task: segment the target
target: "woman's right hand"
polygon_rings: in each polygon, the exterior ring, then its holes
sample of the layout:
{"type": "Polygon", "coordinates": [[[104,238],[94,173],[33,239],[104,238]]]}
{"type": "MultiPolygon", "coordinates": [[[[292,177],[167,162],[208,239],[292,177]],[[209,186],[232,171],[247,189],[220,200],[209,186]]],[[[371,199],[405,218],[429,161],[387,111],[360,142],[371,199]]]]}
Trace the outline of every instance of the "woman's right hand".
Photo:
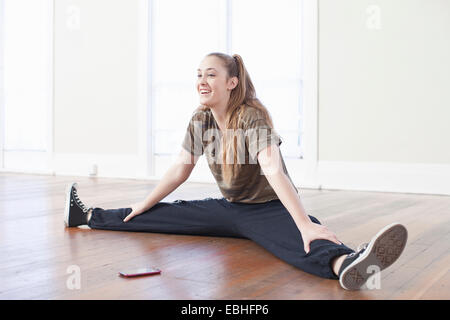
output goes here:
{"type": "Polygon", "coordinates": [[[133,218],[134,217],[148,210],[143,202],[138,202],[136,203],[135,203],[130,206],[132,210],[130,214],[127,215],[123,221],[123,222],[127,222],[133,218]]]}
{"type": "Polygon", "coordinates": [[[328,240],[339,245],[343,244],[337,239],[336,235],[325,226],[311,222],[304,226],[300,230],[301,234],[304,245],[304,249],[307,254],[310,250],[310,243],[315,240],[321,239],[328,240]]]}

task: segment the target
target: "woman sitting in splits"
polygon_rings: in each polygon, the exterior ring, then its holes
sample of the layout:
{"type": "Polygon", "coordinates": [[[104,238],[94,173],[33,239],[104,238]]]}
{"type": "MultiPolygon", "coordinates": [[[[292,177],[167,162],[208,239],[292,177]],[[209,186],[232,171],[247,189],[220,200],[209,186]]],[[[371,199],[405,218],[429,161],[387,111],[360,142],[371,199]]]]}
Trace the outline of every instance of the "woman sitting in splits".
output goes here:
{"type": "Polygon", "coordinates": [[[407,238],[407,230],[402,224],[394,223],[383,228],[370,241],[355,251],[341,243],[334,233],[321,224],[317,218],[306,214],[297,190],[288,173],[279,146],[282,140],[273,127],[269,112],[256,97],[254,87],[240,56],[220,53],[211,53],[204,57],[198,68],[197,90],[199,95],[200,105],[193,113],[189,123],[179,156],[155,188],[146,199],[129,207],[105,210],[97,207],[88,207],[79,199],[75,182],[68,187],[65,214],[65,223],[68,228],[85,224],[94,229],[214,236],[237,237],[251,239],[284,261],[304,271],[324,278],[338,279],[343,289],[360,289],[376,269],[380,271],[391,265],[402,254],[407,238]],[[165,202],[159,202],[188,179],[199,157],[204,154],[207,158],[209,166],[216,180],[223,197],[198,200],[165,202]]]}

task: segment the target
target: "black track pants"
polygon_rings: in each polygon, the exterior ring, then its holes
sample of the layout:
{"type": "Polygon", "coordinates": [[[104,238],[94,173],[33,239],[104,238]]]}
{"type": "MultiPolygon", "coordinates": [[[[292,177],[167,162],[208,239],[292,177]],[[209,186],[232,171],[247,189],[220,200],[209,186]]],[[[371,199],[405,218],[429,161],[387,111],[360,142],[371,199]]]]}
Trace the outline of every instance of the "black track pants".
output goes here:
{"type": "MultiPolygon", "coordinates": [[[[122,208],[105,210],[101,208],[94,208],[88,225],[94,229],[143,232],[165,233],[191,235],[234,237],[250,239],[263,247],[282,260],[306,272],[325,278],[339,279],[332,271],[331,262],[335,257],[353,252],[354,251],[343,244],[339,245],[327,240],[316,240],[310,243],[310,253],[305,253],[301,234],[291,216],[280,200],[274,200],[263,203],[254,204],[230,202],[223,198],[208,198],[200,200],[178,200],[171,202],[159,202],[149,210],[124,223],[123,219],[131,212],[131,208],[122,208]]],[[[321,224],[315,217],[309,216],[312,222],[321,224]]]]}

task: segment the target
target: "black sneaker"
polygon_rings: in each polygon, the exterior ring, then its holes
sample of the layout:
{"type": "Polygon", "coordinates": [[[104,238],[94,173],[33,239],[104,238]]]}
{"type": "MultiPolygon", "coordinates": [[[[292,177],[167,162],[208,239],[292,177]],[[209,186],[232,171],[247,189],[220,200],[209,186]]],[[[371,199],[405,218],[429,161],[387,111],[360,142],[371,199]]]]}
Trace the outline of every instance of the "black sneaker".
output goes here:
{"type": "Polygon", "coordinates": [[[91,208],[87,207],[79,198],[77,192],[77,183],[72,183],[67,186],[66,193],[66,198],[65,211],[64,222],[66,227],[74,227],[87,224],[87,214],[91,208]]]}
{"type": "Polygon", "coordinates": [[[405,247],[407,240],[407,231],[405,227],[398,223],[394,223],[385,227],[376,234],[369,243],[363,244],[363,246],[358,248],[356,252],[348,255],[343,262],[339,272],[339,280],[340,284],[344,289],[351,290],[356,290],[361,288],[370,277],[393,264],[399,257],[405,247]]]}

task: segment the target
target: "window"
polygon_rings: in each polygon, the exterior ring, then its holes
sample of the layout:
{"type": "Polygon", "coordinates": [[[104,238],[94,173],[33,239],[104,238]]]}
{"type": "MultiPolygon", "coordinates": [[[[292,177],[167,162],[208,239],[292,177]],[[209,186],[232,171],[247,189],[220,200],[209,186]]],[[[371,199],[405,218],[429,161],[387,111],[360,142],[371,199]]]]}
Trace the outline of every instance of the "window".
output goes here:
{"type": "Polygon", "coordinates": [[[42,37],[46,36],[47,14],[43,1],[28,1],[4,0],[4,7],[5,11],[4,28],[4,97],[5,135],[4,146],[6,150],[25,150],[46,151],[47,115],[47,90],[48,83],[46,79],[48,73],[46,40],[42,37]]]}
{"type": "Polygon", "coordinates": [[[261,0],[196,0],[192,1],[174,0],[153,0],[152,38],[150,39],[152,47],[152,87],[154,124],[153,129],[156,155],[169,155],[179,151],[173,148],[180,145],[191,114],[198,105],[198,98],[195,87],[197,66],[206,54],[216,51],[240,54],[243,58],[256,89],[257,96],[268,109],[272,116],[275,127],[283,139],[281,147],[286,158],[302,158],[301,138],[302,128],[301,123],[302,115],[301,96],[302,92],[301,61],[301,0],[279,0],[275,1],[261,0]]]}
{"type": "Polygon", "coordinates": [[[1,42],[3,68],[0,69],[2,79],[0,108],[2,113],[2,143],[3,167],[10,169],[16,169],[43,170],[46,166],[49,136],[49,116],[51,93],[50,73],[51,67],[50,53],[51,49],[51,2],[47,0],[2,0],[2,33],[1,42]]]}
{"type": "Polygon", "coordinates": [[[232,1],[231,21],[232,37],[231,51],[239,53],[243,58],[251,78],[255,86],[257,96],[270,112],[272,116],[275,128],[283,139],[283,143],[280,147],[286,157],[300,157],[301,111],[301,89],[302,85],[301,72],[301,21],[300,17],[301,9],[301,1],[295,0],[279,0],[275,1],[263,0],[232,1]]]}
{"type": "Polygon", "coordinates": [[[3,55],[4,33],[4,4],[3,0],[0,0],[0,169],[4,168],[4,157],[3,153],[4,145],[4,60],[3,55]]]}

